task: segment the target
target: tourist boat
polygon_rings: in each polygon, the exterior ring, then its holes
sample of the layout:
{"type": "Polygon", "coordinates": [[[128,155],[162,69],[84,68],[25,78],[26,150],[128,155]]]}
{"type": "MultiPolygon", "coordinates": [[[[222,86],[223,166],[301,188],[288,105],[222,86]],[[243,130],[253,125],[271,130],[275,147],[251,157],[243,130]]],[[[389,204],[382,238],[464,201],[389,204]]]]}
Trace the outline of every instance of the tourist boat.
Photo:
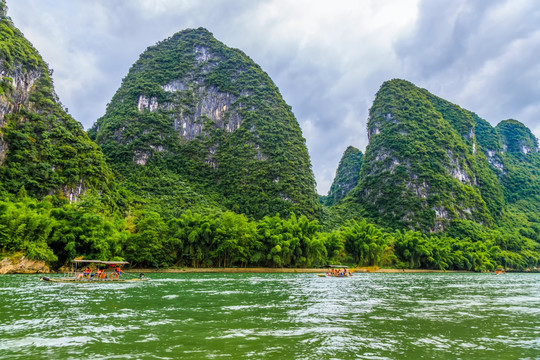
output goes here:
{"type": "Polygon", "coordinates": [[[348,266],[340,265],[327,265],[328,270],[326,273],[322,274],[317,274],[318,276],[323,277],[348,277],[353,276],[351,271],[348,270],[348,266]]]}
{"type": "Polygon", "coordinates": [[[123,265],[129,264],[129,262],[121,261],[82,260],[78,259],[74,259],[72,268],[70,272],[65,273],[63,277],[48,277],[44,276],[39,279],[42,281],[69,283],[106,283],[129,282],[146,281],[150,279],[145,277],[144,273],[140,273],[137,277],[126,273],[119,268],[123,265]]]}

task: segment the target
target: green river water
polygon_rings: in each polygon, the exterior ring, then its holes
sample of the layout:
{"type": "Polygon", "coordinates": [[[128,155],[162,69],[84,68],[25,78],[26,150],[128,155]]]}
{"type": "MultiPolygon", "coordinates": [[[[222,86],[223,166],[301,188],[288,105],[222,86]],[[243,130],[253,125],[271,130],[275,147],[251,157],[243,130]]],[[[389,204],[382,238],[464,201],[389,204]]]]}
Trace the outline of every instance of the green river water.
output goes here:
{"type": "Polygon", "coordinates": [[[39,275],[0,275],[0,359],[308,359],[540,359],[540,274],[508,274],[502,275],[462,273],[398,274],[371,273],[359,274],[351,278],[322,278],[312,274],[151,274],[152,281],[139,283],[93,284],[68,284],[39,282],[39,275]]]}

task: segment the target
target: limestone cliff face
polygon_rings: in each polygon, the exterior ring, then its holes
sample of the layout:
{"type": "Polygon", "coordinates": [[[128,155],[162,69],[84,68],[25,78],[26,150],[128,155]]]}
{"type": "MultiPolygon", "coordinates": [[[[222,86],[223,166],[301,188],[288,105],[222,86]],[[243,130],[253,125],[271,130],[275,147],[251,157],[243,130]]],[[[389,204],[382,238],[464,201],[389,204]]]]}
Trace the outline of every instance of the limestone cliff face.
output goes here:
{"type": "Polygon", "coordinates": [[[201,28],[182,31],[146,50],[132,67],[111,102],[105,115],[99,119],[89,133],[100,145],[111,161],[120,171],[132,172],[143,166],[155,166],[175,172],[193,183],[204,184],[205,189],[221,196],[226,206],[256,217],[277,213],[286,214],[294,210],[314,217],[319,211],[314,179],[308,154],[300,128],[290,109],[269,77],[252,60],[239,50],[229,48],[215,39],[207,30],[201,28]]]}
{"type": "Polygon", "coordinates": [[[42,75],[42,71],[37,69],[26,69],[21,65],[14,67],[7,67],[5,61],[0,67],[0,80],[8,90],[9,95],[4,93],[2,102],[0,105],[0,117],[5,120],[5,116],[19,110],[22,106],[29,107],[29,102],[30,95],[34,88],[36,82],[42,75]]]}
{"type": "Polygon", "coordinates": [[[475,123],[476,135],[478,143],[484,153],[489,164],[498,176],[506,173],[505,165],[502,154],[503,154],[503,147],[501,138],[495,129],[486,121],[475,115],[475,123]]]}
{"type": "MultiPolygon", "coordinates": [[[[6,90],[0,97],[0,128],[4,127],[7,123],[7,117],[12,114],[19,112],[23,107],[32,110],[33,104],[29,104],[29,98],[35,83],[41,76],[41,71],[32,69],[26,72],[22,66],[18,66],[14,69],[6,68],[5,63],[0,66],[0,81],[6,90]]],[[[8,144],[4,141],[3,133],[0,133],[0,166],[4,162],[8,148],[8,144]]]]}
{"type": "Polygon", "coordinates": [[[364,157],[358,186],[350,193],[348,201],[359,202],[366,210],[368,215],[386,225],[438,232],[445,229],[453,220],[466,219],[489,225],[503,205],[502,193],[495,176],[490,171],[484,154],[477,151],[478,146],[475,133],[475,123],[471,114],[456,106],[432,95],[408,82],[401,80],[393,80],[382,84],[371,109],[368,124],[369,143],[364,157]]]}
{"type": "Polygon", "coordinates": [[[38,53],[6,15],[7,8],[4,1],[0,2],[0,189],[14,193],[24,186],[29,194],[38,197],[55,194],[73,201],[90,187],[100,190],[106,189],[110,173],[97,146],[91,142],[80,125],[64,111],[53,88],[51,71],[38,53]]]}

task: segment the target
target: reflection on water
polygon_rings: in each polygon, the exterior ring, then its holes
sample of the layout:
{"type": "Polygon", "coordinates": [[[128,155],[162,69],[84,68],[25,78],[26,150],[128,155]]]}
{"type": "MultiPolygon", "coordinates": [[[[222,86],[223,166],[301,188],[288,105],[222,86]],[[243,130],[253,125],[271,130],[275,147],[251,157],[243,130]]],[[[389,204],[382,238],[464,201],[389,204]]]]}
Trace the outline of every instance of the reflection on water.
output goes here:
{"type": "Polygon", "coordinates": [[[458,273],[454,274],[359,274],[351,278],[323,278],[310,274],[155,274],[150,282],[142,283],[92,284],[67,284],[38,282],[39,276],[15,275],[0,277],[0,358],[41,358],[72,359],[83,358],[198,359],[222,357],[236,359],[383,359],[412,358],[538,359],[540,355],[540,274],[507,274],[503,276],[458,273]]]}

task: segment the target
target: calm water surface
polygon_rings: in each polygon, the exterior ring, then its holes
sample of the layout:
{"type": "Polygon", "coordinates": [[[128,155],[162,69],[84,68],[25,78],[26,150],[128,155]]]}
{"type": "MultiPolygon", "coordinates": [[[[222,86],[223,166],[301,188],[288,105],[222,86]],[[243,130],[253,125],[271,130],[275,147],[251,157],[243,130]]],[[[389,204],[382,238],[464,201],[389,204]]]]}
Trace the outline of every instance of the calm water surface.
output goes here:
{"type": "Polygon", "coordinates": [[[540,274],[510,274],[502,275],[453,273],[449,274],[358,274],[352,278],[335,279],[318,277],[313,274],[152,274],[152,280],[145,283],[123,284],[64,284],[40,282],[37,275],[0,275],[0,359],[215,359],[466,359],[540,359],[540,274]]]}

